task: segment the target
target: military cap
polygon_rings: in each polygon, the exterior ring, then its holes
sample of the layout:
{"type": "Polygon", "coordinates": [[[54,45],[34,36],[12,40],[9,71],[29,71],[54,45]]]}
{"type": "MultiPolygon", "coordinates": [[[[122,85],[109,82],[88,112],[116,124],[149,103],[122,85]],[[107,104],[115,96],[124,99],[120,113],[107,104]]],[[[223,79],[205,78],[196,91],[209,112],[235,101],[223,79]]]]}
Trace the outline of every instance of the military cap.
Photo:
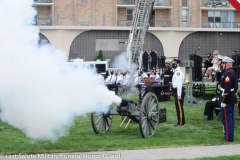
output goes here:
{"type": "Polygon", "coordinates": [[[224,57],[220,55],[218,55],[218,59],[221,60],[223,60],[224,57]]]}
{"type": "Polygon", "coordinates": [[[181,61],[182,60],[176,58],[174,59],[175,63],[180,63],[181,61]]]}
{"type": "Polygon", "coordinates": [[[223,62],[230,63],[234,63],[235,61],[229,57],[225,56],[224,56],[222,60],[223,62]]]}
{"type": "Polygon", "coordinates": [[[165,60],[165,64],[170,64],[172,62],[169,60],[165,60]]]}

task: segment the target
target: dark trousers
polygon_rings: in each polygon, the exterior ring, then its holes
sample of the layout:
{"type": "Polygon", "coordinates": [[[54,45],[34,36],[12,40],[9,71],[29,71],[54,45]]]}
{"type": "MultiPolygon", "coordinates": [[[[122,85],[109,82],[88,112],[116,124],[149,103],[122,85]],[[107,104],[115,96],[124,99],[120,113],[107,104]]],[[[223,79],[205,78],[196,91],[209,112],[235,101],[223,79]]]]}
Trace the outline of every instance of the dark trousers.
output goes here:
{"type": "Polygon", "coordinates": [[[143,68],[144,72],[147,72],[148,70],[148,60],[143,60],[143,68]]]}
{"type": "Polygon", "coordinates": [[[234,115],[233,117],[234,111],[234,106],[232,105],[228,105],[224,108],[221,107],[221,110],[222,122],[224,126],[224,140],[227,141],[231,141],[231,143],[234,139],[234,115]]]}
{"type": "Polygon", "coordinates": [[[157,61],[152,61],[151,64],[151,69],[155,68],[156,70],[157,61]]]}
{"type": "Polygon", "coordinates": [[[216,106],[217,107],[221,107],[220,106],[218,103],[218,101],[211,101],[211,100],[207,102],[206,103],[204,111],[204,115],[206,115],[208,120],[212,120],[213,118],[213,111],[214,109],[217,117],[217,115],[218,115],[220,111],[219,110],[215,110],[216,106]]]}
{"type": "Polygon", "coordinates": [[[184,92],[183,90],[182,92],[182,96],[181,94],[182,99],[178,100],[177,90],[176,92],[175,90],[174,94],[175,104],[177,116],[178,121],[177,124],[182,125],[186,124],[185,123],[185,119],[183,106],[185,93],[184,92]]]}
{"type": "Polygon", "coordinates": [[[108,84],[107,87],[109,90],[115,89],[115,93],[117,96],[118,90],[118,85],[114,84],[108,84]]]}

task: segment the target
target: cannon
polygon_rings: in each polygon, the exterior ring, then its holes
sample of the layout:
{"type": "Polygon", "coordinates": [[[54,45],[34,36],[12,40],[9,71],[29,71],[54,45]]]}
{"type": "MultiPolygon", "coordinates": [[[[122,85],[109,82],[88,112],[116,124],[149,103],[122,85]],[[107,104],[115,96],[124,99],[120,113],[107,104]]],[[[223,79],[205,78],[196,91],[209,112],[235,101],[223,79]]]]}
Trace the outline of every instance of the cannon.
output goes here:
{"type": "Polygon", "coordinates": [[[113,105],[111,105],[107,113],[91,113],[91,119],[92,127],[95,133],[98,134],[102,134],[108,132],[112,124],[113,119],[113,115],[119,115],[124,117],[124,118],[121,124],[121,126],[128,117],[129,120],[126,126],[127,128],[127,126],[131,120],[139,124],[140,131],[143,138],[151,137],[155,134],[158,127],[159,121],[159,105],[158,100],[155,94],[151,92],[148,92],[144,97],[140,104],[137,102],[133,100],[127,99],[122,99],[122,101],[115,109],[113,105]]]}

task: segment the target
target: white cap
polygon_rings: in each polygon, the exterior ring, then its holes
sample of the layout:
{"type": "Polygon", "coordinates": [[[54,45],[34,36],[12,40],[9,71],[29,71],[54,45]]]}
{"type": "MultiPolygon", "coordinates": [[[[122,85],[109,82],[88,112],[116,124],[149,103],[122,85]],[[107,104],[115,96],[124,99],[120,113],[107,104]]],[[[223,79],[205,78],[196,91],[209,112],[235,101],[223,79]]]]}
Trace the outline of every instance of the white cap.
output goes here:
{"type": "Polygon", "coordinates": [[[223,62],[231,63],[236,62],[234,60],[229,57],[225,56],[224,56],[222,60],[223,60],[223,62]]]}
{"type": "Polygon", "coordinates": [[[169,63],[168,64],[172,62],[169,60],[165,60],[165,63],[169,63]]]}

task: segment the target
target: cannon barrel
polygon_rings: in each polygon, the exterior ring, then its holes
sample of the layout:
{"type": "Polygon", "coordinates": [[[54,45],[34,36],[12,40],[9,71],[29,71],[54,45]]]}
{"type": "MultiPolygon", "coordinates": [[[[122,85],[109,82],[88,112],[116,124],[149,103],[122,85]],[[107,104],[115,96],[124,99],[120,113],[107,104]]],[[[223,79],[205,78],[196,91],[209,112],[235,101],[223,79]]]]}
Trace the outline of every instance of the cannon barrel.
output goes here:
{"type": "Polygon", "coordinates": [[[122,98],[122,101],[119,106],[126,106],[130,103],[134,103],[136,106],[138,103],[130,99],[122,98]]]}
{"type": "Polygon", "coordinates": [[[117,106],[117,112],[121,115],[131,115],[132,111],[136,111],[137,110],[136,106],[137,108],[138,103],[132,100],[123,98],[121,104],[117,106]]]}

